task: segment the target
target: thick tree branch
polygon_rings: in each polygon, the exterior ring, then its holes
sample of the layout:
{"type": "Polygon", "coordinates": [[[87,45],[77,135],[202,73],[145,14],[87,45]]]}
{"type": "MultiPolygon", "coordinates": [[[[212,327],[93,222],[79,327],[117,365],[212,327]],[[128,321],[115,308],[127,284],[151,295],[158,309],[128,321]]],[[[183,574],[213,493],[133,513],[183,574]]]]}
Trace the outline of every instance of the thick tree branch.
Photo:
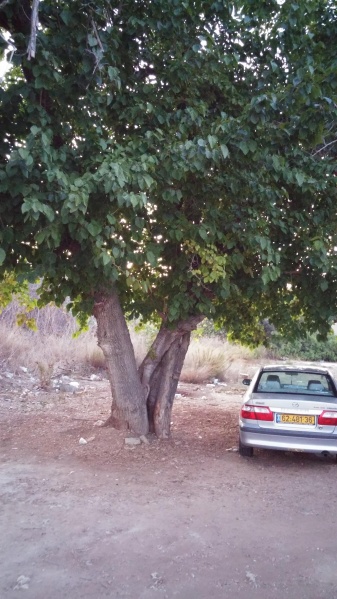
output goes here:
{"type": "Polygon", "coordinates": [[[149,351],[139,368],[139,375],[146,393],[148,394],[152,375],[175,340],[180,338],[194,330],[204,318],[203,314],[190,317],[184,321],[179,322],[175,328],[171,330],[164,325],[162,325],[160,330],[149,351]]]}
{"type": "Polygon", "coordinates": [[[31,31],[30,38],[27,50],[27,56],[28,60],[35,57],[36,51],[36,42],[38,23],[38,16],[39,0],[33,0],[31,18],[31,31]]]}

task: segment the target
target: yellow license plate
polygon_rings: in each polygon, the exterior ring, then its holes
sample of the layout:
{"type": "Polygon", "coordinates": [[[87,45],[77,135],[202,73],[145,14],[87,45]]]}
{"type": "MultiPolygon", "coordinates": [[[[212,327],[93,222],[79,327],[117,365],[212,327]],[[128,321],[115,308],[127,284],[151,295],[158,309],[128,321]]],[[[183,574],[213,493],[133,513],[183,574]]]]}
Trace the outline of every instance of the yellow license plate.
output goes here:
{"type": "Polygon", "coordinates": [[[281,423],[291,424],[310,425],[315,425],[315,416],[309,415],[284,414],[277,414],[276,417],[276,422],[281,423]]]}

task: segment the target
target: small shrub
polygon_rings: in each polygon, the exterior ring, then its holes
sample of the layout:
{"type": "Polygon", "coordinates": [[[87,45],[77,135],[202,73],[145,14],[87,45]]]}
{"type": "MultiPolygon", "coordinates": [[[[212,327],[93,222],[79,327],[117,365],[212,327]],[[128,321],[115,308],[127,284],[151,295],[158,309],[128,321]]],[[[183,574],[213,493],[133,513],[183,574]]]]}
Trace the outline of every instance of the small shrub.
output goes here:
{"type": "Polygon", "coordinates": [[[204,364],[196,368],[194,366],[184,365],[180,380],[184,382],[189,383],[200,384],[210,380],[214,377],[212,368],[208,365],[204,364]]]}
{"type": "Polygon", "coordinates": [[[42,362],[38,362],[36,363],[37,367],[37,370],[39,378],[39,383],[40,388],[46,390],[50,388],[53,375],[54,371],[54,367],[53,363],[44,361],[42,362]]]}

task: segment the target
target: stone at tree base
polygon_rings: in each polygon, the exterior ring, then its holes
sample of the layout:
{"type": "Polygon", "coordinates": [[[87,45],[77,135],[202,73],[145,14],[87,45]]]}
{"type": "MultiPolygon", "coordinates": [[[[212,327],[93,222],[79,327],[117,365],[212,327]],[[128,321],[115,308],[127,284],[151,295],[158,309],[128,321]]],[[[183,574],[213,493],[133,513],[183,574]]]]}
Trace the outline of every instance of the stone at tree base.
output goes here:
{"type": "Polygon", "coordinates": [[[140,438],[136,437],[126,437],[125,440],[125,445],[134,446],[142,444],[140,438]]]}
{"type": "Polygon", "coordinates": [[[77,393],[75,392],[79,390],[79,383],[75,381],[70,381],[72,382],[61,382],[59,388],[61,392],[72,393],[77,393]]]}
{"type": "Polygon", "coordinates": [[[13,590],[19,590],[24,589],[22,590],[27,590],[29,587],[28,583],[30,582],[30,577],[28,577],[24,575],[20,575],[17,579],[16,583],[13,590]]]}

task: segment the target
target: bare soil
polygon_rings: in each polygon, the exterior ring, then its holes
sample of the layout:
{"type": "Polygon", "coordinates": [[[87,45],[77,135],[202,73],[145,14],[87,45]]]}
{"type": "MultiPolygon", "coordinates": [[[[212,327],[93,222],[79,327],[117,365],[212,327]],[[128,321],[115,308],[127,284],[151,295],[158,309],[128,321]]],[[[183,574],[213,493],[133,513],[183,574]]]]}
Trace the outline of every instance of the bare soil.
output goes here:
{"type": "Polygon", "coordinates": [[[107,380],[81,380],[81,391],[74,393],[38,390],[24,375],[0,379],[1,454],[0,471],[0,599],[116,598],[133,599],[337,599],[337,518],[336,514],[337,466],[334,460],[306,454],[259,451],[253,459],[243,459],[237,454],[238,414],[243,388],[236,386],[179,385],[172,417],[172,438],[165,442],[150,438],[148,444],[129,446],[125,444],[125,433],[100,426],[109,414],[110,396],[107,380]]]}

